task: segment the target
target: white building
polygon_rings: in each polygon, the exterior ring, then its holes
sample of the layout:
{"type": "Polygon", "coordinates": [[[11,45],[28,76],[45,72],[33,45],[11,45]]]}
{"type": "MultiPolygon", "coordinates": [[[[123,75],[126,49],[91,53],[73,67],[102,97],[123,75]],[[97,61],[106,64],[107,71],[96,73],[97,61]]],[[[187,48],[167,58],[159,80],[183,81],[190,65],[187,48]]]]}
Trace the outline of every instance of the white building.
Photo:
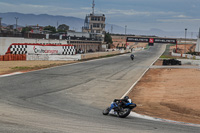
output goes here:
{"type": "Polygon", "coordinates": [[[93,12],[85,17],[84,27],[82,27],[82,31],[85,32],[89,33],[91,34],[91,38],[101,39],[103,41],[104,36],[105,32],[105,22],[106,18],[104,14],[95,14],[94,11],[94,0],[93,1],[93,12]]]}
{"type": "Polygon", "coordinates": [[[199,34],[196,46],[195,51],[196,52],[200,52],[200,28],[199,30],[199,34]]]}

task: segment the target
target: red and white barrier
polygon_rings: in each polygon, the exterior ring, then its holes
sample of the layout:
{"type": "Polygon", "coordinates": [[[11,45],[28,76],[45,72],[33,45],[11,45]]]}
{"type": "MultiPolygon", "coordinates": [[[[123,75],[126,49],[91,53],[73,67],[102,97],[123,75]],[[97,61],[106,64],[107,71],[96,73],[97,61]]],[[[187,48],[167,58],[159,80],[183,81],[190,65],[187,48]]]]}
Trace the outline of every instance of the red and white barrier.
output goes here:
{"type": "Polygon", "coordinates": [[[75,47],[72,45],[61,45],[49,44],[45,45],[41,44],[36,44],[20,43],[14,43],[10,45],[6,53],[7,54],[28,54],[32,55],[37,54],[35,55],[42,54],[46,54],[63,55],[74,55],[76,54],[75,47]]]}
{"type": "Polygon", "coordinates": [[[4,61],[19,60],[77,60],[81,58],[79,56],[75,56],[76,54],[75,47],[72,45],[65,45],[47,44],[46,45],[40,44],[21,43],[14,43],[10,45],[5,55],[1,55],[0,57],[0,61],[4,61]]]}

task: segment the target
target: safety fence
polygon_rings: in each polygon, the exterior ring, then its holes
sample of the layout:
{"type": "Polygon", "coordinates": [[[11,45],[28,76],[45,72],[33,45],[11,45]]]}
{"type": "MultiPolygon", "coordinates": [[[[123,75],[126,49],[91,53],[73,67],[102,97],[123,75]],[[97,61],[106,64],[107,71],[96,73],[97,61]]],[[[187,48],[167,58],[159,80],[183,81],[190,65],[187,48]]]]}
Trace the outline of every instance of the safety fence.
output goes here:
{"type": "Polygon", "coordinates": [[[0,61],[13,61],[26,60],[26,54],[8,54],[4,55],[0,55],[0,61]]]}

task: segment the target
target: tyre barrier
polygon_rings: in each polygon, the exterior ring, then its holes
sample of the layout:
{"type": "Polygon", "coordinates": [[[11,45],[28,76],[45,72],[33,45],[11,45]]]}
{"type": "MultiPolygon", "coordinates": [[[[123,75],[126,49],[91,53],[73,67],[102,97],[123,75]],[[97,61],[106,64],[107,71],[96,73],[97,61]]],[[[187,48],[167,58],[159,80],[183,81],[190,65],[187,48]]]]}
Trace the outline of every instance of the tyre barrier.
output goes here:
{"type": "Polygon", "coordinates": [[[164,58],[162,66],[163,65],[182,65],[181,61],[180,61],[176,59],[167,59],[169,60],[165,59],[164,58]]]}
{"type": "Polygon", "coordinates": [[[17,61],[22,60],[26,60],[26,54],[7,54],[5,55],[0,55],[0,61],[16,61],[19,60],[17,61]]]}

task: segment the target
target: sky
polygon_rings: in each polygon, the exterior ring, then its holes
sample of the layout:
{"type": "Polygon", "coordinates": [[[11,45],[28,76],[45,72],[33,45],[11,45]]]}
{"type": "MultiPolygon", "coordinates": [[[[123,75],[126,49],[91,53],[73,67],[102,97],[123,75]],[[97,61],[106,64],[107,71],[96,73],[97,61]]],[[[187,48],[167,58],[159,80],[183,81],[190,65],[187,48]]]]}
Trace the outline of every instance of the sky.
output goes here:
{"type": "MultiPolygon", "coordinates": [[[[100,13],[105,14],[106,18],[106,23],[115,24],[123,27],[127,26],[127,29],[144,30],[149,30],[154,28],[166,31],[183,31],[184,33],[186,27],[188,32],[198,32],[200,25],[200,0],[95,0],[95,13],[100,13]]],[[[0,13],[12,12],[16,12],[28,14],[28,13],[37,14],[42,14],[57,15],[78,17],[84,19],[86,15],[92,12],[92,0],[0,0],[0,13]]]]}

